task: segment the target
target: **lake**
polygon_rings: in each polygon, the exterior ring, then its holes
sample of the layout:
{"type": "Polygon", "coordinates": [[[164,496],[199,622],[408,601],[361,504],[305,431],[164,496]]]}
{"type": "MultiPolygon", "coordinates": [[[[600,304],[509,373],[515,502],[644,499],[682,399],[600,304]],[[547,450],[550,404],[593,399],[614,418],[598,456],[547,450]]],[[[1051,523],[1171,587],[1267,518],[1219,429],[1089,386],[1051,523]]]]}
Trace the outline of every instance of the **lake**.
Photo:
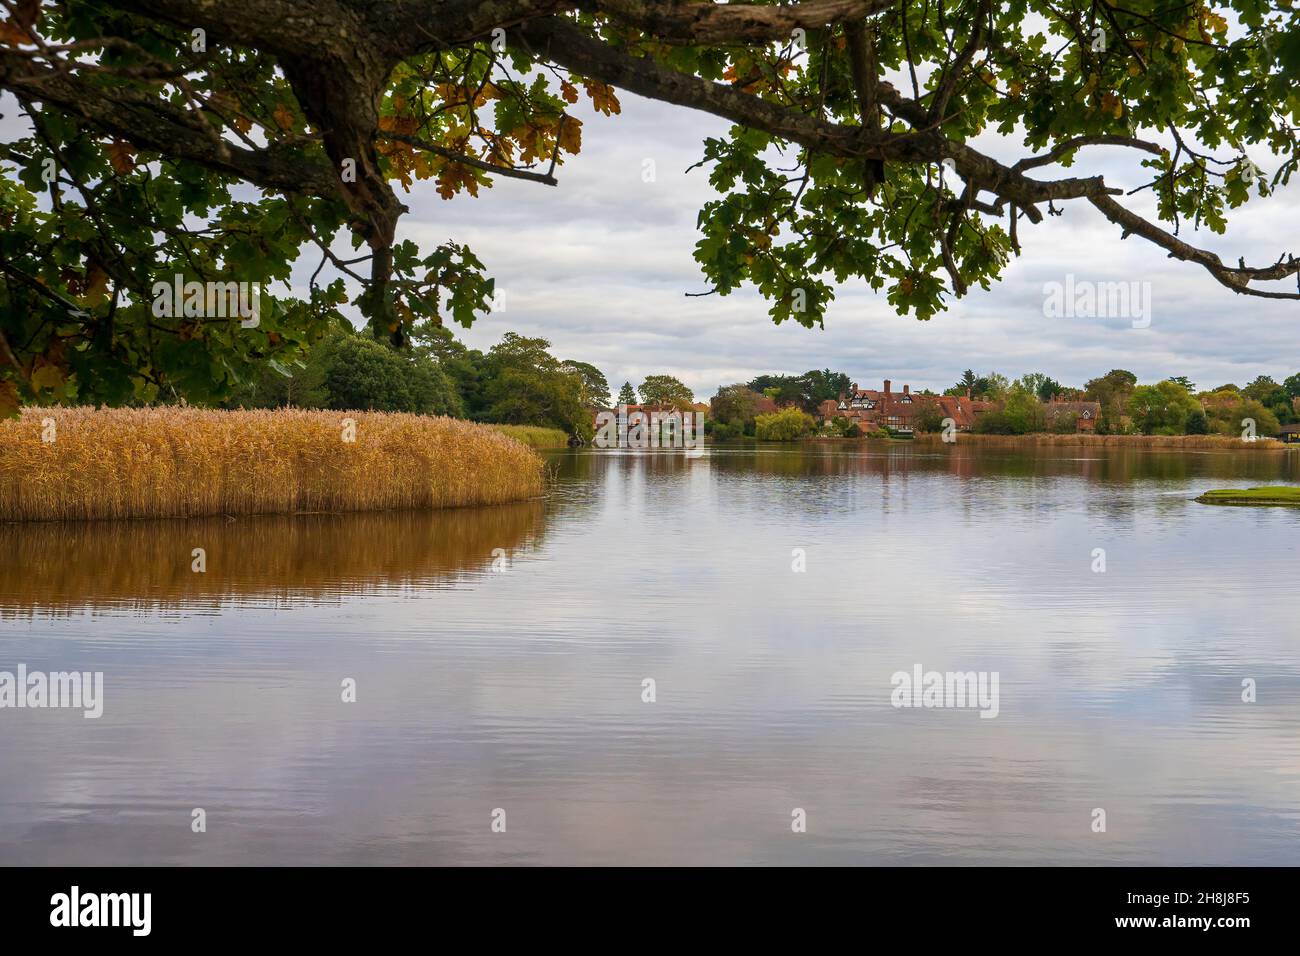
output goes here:
{"type": "Polygon", "coordinates": [[[812,443],[707,447],[700,455],[582,450],[550,453],[555,483],[545,501],[461,511],[0,527],[0,670],[103,672],[102,717],[71,709],[0,709],[0,864],[1295,864],[1300,838],[1300,631],[1293,592],[1300,509],[1212,507],[1190,500],[1205,489],[1300,481],[1298,453],[812,443]],[[898,673],[996,675],[997,706],[899,706],[898,673]]]}

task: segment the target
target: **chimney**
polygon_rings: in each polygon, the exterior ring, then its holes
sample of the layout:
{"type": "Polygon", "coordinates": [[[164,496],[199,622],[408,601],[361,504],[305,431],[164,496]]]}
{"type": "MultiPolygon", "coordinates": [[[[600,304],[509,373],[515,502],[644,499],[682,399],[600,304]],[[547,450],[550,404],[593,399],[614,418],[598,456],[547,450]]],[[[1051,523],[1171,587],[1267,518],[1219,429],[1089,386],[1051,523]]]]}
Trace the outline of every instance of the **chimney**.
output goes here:
{"type": "Polygon", "coordinates": [[[968,402],[972,400],[971,390],[968,386],[966,389],[966,398],[968,402]]]}
{"type": "Polygon", "coordinates": [[[910,384],[904,384],[903,389],[903,395],[910,395],[910,384]]]}
{"type": "Polygon", "coordinates": [[[891,392],[891,381],[885,378],[884,383],[884,393],[887,401],[889,400],[891,392]]]}

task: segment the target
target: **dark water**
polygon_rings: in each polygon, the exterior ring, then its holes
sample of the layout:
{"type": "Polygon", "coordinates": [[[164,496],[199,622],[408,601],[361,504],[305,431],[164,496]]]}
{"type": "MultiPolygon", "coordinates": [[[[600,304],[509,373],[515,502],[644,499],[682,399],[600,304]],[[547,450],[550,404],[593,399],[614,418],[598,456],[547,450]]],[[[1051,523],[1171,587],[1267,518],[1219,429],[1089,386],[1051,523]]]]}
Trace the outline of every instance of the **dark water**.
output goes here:
{"type": "Polygon", "coordinates": [[[1297,453],[1158,453],[1057,447],[1024,454],[986,448],[825,446],[710,449],[701,456],[578,452],[556,455],[557,483],[546,502],[455,512],[0,528],[0,671],[103,671],[104,714],[95,721],[72,709],[0,709],[0,863],[134,864],[459,863],[1296,863],[1300,846],[1300,617],[1293,589],[1300,510],[1217,508],[1189,500],[1205,488],[1300,481],[1297,453]],[[999,674],[997,718],[966,708],[894,708],[891,674],[922,668],[999,674]],[[207,551],[206,574],[190,570],[196,547],[207,551]],[[806,811],[807,832],[791,832],[793,809],[806,811]],[[193,809],[206,811],[206,833],[191,832],[193,809]],[[643,679],[655,680],[656,702],[642,702],[643,679]],[[356,702],[342,702],[343,680],[356,681],[356,702]],[[1106,810],[1106,832],[1093,832],[1095,808],[1106,810]],[[1245,678],[1256,681],[1256,701],[1242,702],[1245,678]],[[506,811],[506,832],[491,830],[496,809],[506,811]]]}

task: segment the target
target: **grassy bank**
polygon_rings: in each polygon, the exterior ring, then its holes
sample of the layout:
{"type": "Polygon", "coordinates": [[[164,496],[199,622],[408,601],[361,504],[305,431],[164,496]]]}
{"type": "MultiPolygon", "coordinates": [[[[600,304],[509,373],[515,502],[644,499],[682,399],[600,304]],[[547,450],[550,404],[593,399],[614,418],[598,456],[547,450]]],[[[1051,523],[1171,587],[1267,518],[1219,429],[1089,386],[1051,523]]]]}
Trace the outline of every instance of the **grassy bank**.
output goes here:
{"type": "Polygon", "coordinates": [[[171,407],[150,409],[28,408],[17,419],[0,421],[0,521],[145,518],[233,514],[361,511],[494,504],[536,496],[543,488],[543,463],[531,449],[491,428],[454,419],[404,414],[289,410],[221,411],[171,407]]]}
{"type": "Polygon", "coordinates": [[[1227,505],[1279,505],[1300,506],[1300,487],[1292,486],[1267,486],[1245,489],[1227,489],[1207,491],[1195,500],[1203,503],[1227,505]]]}
{"type": "MultiPolygon", "coordinates": [[[[957,436],[957,443],[975,443],[996,447],[1065,446],[1078,447],[1082,446],[1148,449],[1202,449],[1275,451],[1287,449],[1285,444],[1272,438],[1260,438],[1253,442],[1246,442],[1237,437],[1218,435],[1163,436],[1159,435],[1116,435],[1039,433],[1023,435],[1003,435],[962,433],[957,436]]],[[[916,442],[942,444],[942,436],[936,432],[916,436],[916,442]]]]}
{"type": "Polygon", "coordinates": [[[487,426],[534,448],[562,448],[568,446],[568,435],[560,429],[536,426],[516,425],[502,425],[498,424],[487,426]]]}

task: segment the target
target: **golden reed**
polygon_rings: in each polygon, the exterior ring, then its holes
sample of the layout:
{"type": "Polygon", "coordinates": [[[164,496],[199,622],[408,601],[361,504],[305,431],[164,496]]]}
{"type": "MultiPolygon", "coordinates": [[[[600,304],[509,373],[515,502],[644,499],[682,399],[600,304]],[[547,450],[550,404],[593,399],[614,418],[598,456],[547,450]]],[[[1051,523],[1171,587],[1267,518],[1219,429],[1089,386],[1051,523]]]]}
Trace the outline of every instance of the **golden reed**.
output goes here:
{"type": "Polygon", "coordinates": [[[531,449],[491,428],[451,418],[392,413],[279,410],[224,411],[179,407],[140,409],[26,408],[17,419],[0,421],[0,521],[149,518],[233,514],[366,511],[495,504],[538,496],[543,490],[543,461],[531,449]]]}

